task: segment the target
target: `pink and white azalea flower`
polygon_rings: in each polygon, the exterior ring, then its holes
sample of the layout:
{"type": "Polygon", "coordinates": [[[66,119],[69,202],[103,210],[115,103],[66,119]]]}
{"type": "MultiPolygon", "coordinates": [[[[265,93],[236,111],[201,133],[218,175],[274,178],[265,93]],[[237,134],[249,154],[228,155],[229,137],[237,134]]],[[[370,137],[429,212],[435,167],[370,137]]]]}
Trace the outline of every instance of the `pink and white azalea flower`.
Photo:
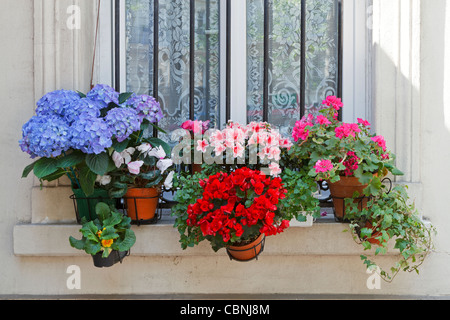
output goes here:
{"type": "Polygon", "coordinates": [[[197,151],[200,151],[204,153],[206,152],[206,148],[210,145],[209,144],[205,139],[201,140],[198,140],[197,143],[197,151]]]}
{"type": "Polygon", "coordinates": [[[273,161],[270,165],[269,163],[270,175],[274,177],[278,177],[279,175],[282,171],[278,163],[274,162],[273,161]]]}
{"type": "Polygon", "coordinates": [[[233,148],[233,154],[234,158],[241,157],[243,157],[245,150],[245,149],[240,143],[236,143],[233,148]]]}

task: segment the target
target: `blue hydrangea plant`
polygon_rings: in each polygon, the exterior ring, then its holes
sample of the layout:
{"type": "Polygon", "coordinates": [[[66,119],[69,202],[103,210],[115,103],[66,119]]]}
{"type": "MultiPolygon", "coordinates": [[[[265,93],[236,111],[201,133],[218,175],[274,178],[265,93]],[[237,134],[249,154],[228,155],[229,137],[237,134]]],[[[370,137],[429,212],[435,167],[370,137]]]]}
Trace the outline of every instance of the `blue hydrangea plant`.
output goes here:
{"type": "Polygon", "coordinates": [[[69,90],[58,90],[47,93],[37,102],[36,113],[22,128],[22,139],[18,142],[23,152],[28,153],[32,159],[37,158],[34,162],[25,168],[22,176],[27,177],[31,171],[42,181],[51,181],[66,175],[70,178],[73,186],[82,189],[86,195],[92,194],[96,183],[105,185],[108,181],[106,177],[109,172],[117,169],[111,156],[115,152],[122,152],[126,149],[144,143],[149,143],[154,147],[169,147],[158,139],[144,135],[144,131],[151,125],[159,129],[155,124],[161,120],[163,116],[159,103],[153,97],[146,95],[137,95],[133,93],[119,93],[108,85],[99,84],[86,94],[69,90]]]}

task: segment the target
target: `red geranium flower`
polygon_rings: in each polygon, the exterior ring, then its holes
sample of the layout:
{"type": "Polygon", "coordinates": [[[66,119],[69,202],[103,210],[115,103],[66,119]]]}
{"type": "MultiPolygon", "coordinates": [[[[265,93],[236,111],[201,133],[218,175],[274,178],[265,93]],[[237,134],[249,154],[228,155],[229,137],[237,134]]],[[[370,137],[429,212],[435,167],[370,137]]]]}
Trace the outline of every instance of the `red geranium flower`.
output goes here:
{"type": "Polygon", "coordinates": [[[200,185],[203,189],[203,197],[188,207],[188,225],[200,228],[203,236],[215,236],[220,235],[224,243],[242,236],[247,228],[251,228],[268,236],[280,233],[289,226],[289,221],[281,219],[277,214],[277,206],[279,199],[284,198],[287,191],[284,187],[281,179],[263,175],[260,171],[254,170],[244,167],[228,174],[221,172],[211,176],[207,179],[200,181],[200,185]]]}

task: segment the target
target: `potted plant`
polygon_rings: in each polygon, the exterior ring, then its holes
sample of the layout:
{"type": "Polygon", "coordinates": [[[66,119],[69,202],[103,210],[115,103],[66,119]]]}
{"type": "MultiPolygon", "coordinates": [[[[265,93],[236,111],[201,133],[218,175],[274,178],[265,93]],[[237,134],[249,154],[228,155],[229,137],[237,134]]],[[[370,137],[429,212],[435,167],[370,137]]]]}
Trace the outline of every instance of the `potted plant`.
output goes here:
{"type": "Polygon", "coordinates": [[[176,219],[175,224],[181,235],[180,243],[183,249],[193,246],[204,240],[208,240],[215,252],[225,247],[230,258],[240,261],[247,261],[257,257],[263,250],[265,237],[277,234],[285,230],[289,225],[290,218],[278,209],[279,200],[284,198],[287,191],[283,187],[281,178],[263,175],[260,171],[242,167],[229,172],[220,171],[203,179],[198,180],[204,173],[198,174],[182,179],[183,187],[177,194],[178,204],[171,210],[176,219]]]}
{"type": "Polygon", "coordinates": [[[375,256],[386,254],[391,248],[387,245],[392,241],[396,242],[392,249],[399,251],[399,260],[390,268],[382,268],[365,255],[361,255],[361,258],[368,269],[373,270],[378,269],[382,279],[388,282],[392,282],[396,275],[401,271],[415,272],[419,273],[419,268],[433,248],[433,244],[432,237],[436,231],[432,225],[425,224],[421,219],[413,203],[411,203],[407,192],[407,186],[400,185],[393,188],[392,192],[386,193],[382,192],[371,198],[368,202],[366,207],[361,210],[354,202],[347,200],[347,204],[348,208],[347,213],[348,217],[351,221],[350,228],[354,240],[363,246],[364,250],[369,250],[375,247],[375,256]]]}
{"type": "Polygon", "coordinates": [[[188,121],[183,122],[180,128],[186,130],[189,136],[191,141],[190,145],[191,167],[191,172],[194,173],[202,171],[202,163],[195,163],[195,154],[193,157],[196,148],[199,144],[203,140],[202,137],[209,128],[210,121],[190,120],[186,120],[188,121]]]}
{"type": "Polygon", "coordinates": [[[165,142],[154,143],[154,140],[148,140],[140,138],[129,141],[135,146],[124,145],[125,150],[117,149],[112,152],[112,158],[116,168],[110,172],[111,182],[108,187],[109,192],[113,197],[124,198],[127,214],[133,221],[139,224],[154,223],[157,221],[156,211],[159,201],[163,185],[169,187],[174,174],[173,167],[173,162],[167,155],[166,150],[170,150],[165,142]],[[141,140],[146,141],[150,142],[141,142],[141,140]]]}
{"type": "Polygon", "coordinates": [[[395,175],[402,175],[403,173],[395,167],[395,156],[387,149],[384,137],[370,132],[370,122],[359,118],[357,123],[345,123],[338,120],[338,112],[343,106],[341,99],[329,95],[323,102],[324,108],[320,110],[318,115],[308,114],[295,124],[292,135],[296,143],[292,147],[289,152],[292,161],[296,162],[298,167],[308,168],[308,175],[319,181],[327,181],[334,204],[335,215],[338,220],[344,220],[345,210],[345,199],[350,198],[359,203],[361,208],[365,206],[369,197],[378,194],[380,190],[384,188],[382,181],[388,173],[395,175]]]}
{"type": "Polygon", "coordinates": [[[290,140],[281,136],[280,132],[265,122],[252,122],[245,126],[233,121],[229,121],[223,130],[213,129],[207,130],[203,138],[197,137],[196,142],[196,150],[202,153],[206,163],[211,167],[217,167],[224,171],[229,172],[237,168],[246,167],[264,172],[266,174],[274,176],[278,176],[282,171],[279,165],[282,151],[290,148],[292,144],[290,140]]]}
{"type": "Polygon", "coordinates": [[[109,197],[105,186],[110,183],[109,172],[115,168],[111,155],[112,150],[125,149],[132,136],[142,135],[146,132],[148,127],[162,118],[162,113],[158,103],[151,97],[144,95],[137,96],[131,93],[119,93],[109,86],[99,84],[86,94],[68,90],[59,90],[47,93],[37,103],[36,114],[22,127],[22,138],[19,143],[22,150],[27,153],[33,158],[39,158],[24,169],[22,177],[27,177],[31,170],[40,181],[51,181],[67,175],[71,182],[77,209],[87,208],[87,213],[76,210],[78,223],[84,215],[88,219],[96,218],[92,213],[96,203],[100,201],[106,201],[109,197]]]}
{"type": "Polygon", "coordinates": [[[71,236],[69,238],[70,245],[76,249],[83,250],[88,254],[92,255],[95,267],[110,267],[115,264],[122,261],[129,253],[131,247],[135,244],[136,238],[130,223],[131,219],[118,212],[115,208],[105,203],[101,202],[96,205],[96,211],[97,219],[89,221],[83,218],[82,227],[80,231],[82,235],[82,239],[78,240],[71,236]]]}

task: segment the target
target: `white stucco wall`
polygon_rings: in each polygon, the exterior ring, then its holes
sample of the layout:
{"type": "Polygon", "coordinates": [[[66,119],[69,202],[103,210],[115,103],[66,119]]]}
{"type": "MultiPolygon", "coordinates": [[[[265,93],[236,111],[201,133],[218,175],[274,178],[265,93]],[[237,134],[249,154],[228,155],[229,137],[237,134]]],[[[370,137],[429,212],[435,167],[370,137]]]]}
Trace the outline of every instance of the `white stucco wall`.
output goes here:
{"type": "MultiPolygon", "coordinates": [[[[400,274],[393,284],[381,283],[380,290],[369,290],[366,285],[367,275],[359,257],[362,252],[342,230],[346,226],[339,224],[315,225],[310,228],[293,228],[282,235],[267,240],[265,251],[258,261],[243,264],[230,261],[224,252],[215,254],[205,245],[182,253],[177,245],[177,231],[166,224],[136,228],[139,243],[124,263],[108,270],[94,269],[90,258],[69,247],[67,237],[76,234],[77,226],[66,224],[62,226],[43,224],[45,218],[63,220],[72,218],[69,191],[54,184],[40,191],[32,177],[21,179],[22,170],[31,161],[18,147],[22,126],[33,114],[35,101],[47,91],[63,88],[86,91],[89,85],[95,15],[95,0],[3,0],[0,13],[1,67],[0,90],[1,171],[0,195],[4,210],[0,216],[0,295],[171,294],[249,293],[254,294],[361,294],[433,296],[450,295],[450,240],[446,231],[450,226],[450,217],[446,201],[450,171],[445,167],[450,160],[450,108],[447,103],[450,97],[450,5],[446,0],[373,0],[372,113],[377,132],[387,137],[389,145],[398,155],[398,165],[406,174],[401,181],[409,184],[422,213],[438,228],[437,249],[422,266],[420,275],[400,274]],[[82,274],[82,289],[70,290],[66,287],[67,267],[74,264],[80,266],[82,274]],[[66,8],[72,4],[80,5],[82,21],[81,30],[68,30],[66,8]]],[[[394,259],[390,255],[383,260],[394,259]]]]}

